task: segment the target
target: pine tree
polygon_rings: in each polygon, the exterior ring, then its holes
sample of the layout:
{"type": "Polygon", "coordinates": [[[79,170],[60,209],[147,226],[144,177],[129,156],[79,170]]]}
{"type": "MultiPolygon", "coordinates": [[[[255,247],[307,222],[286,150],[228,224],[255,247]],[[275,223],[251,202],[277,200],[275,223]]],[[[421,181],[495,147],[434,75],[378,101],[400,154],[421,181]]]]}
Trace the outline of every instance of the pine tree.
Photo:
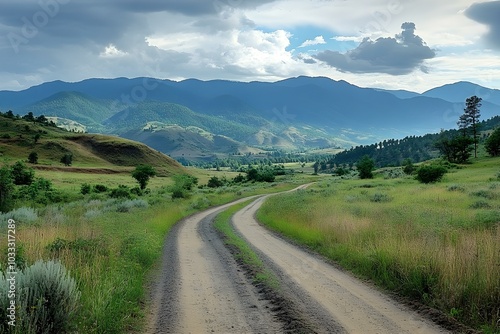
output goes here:
{"type": "Polygon", "coordinates": [[[461,115],[458,122],[459,130],[460,128],[463,132],[465,138],[469,129],[472,131],[472,137],[474,145],[474,155],[477,159],[477,149],[479,133],[479,128],[480,110],[482,98],[475,96],[466,99],[466,107],[464,110],[464,114],[461,115]]]}

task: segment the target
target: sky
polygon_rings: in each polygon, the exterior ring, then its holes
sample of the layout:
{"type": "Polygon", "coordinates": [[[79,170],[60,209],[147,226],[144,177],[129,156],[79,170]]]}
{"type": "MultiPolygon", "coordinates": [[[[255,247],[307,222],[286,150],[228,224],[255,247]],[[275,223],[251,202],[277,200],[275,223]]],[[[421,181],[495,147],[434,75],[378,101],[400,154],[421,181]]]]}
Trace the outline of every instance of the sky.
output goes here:
{"type": "Polygon", "coordinates": [[[20,90],[49,81],[60,80],[74,82],[89,78],[148,77],[176,80],[195,78],[203,80],[222,79],[241,81],[275,81],[298,76],[324,76],[336,80],[344,80],[362,87],[409,90],[419,92],[456,81],[469,81],[491,88],[500,89],[500,1],[436,0],[155,0],[2,0],[0,4],[0,90],[20,90]]]}

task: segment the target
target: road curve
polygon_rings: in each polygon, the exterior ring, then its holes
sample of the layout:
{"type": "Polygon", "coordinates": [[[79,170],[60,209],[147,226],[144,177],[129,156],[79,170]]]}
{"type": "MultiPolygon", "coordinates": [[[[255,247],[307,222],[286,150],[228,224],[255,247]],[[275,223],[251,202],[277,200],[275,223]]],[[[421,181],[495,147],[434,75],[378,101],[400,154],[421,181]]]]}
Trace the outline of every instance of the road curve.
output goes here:
{"type": "Polygon", "coordinates": [[[232,221],[236,229],[255,249],[280,279],[282,285],[295,300],[295,304],[302,304],[302,309],[313,322],[318,333],[344,332],[349,333],[413,333],[429,334],[434,333],[444,333],[448,332],[420,316],[419,314],[326,262],[317,256],[287,242],[258,224],[254,215],[268,196],[259,198],[235,214],[232,221]],[[325,320],[325,313],[333,321],[334,325],[325,320]]]}
{"type": "Polygon", "coordinates": [[[182,221],[171,230],[167,238],[164,250],[161,274],[152,287],[152,298],[153,302],[148,333],[194,333],[280,333],[282,325],[273,315],[268,301],[264,300],[255,286],[246,278],[244,273],[239,267],[213,227],[212,221],[217,214],[232,205],[250,199],[246,198],[232,203],[198,213],[182,221]]]}

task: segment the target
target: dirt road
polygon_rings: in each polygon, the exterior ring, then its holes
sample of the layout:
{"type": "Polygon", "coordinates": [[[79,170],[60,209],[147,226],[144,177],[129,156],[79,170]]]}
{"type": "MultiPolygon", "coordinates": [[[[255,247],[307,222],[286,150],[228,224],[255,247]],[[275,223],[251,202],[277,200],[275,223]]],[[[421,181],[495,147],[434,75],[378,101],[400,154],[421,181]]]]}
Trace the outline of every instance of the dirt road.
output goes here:
{"type": "Polygon", "coordinates": [[[234,215],[233,223],[237,230],[258,252],[265,261],[280,277],[282,284],[291,295],[296,305],[302,306],[302,311],[311,318],[318,333],[332,333],[332,328],[326,327],[323,319],[326,314],[330,317],[348,333],[443,333],[447,332],[420,316],[415,312],[400,304],[348,274],[327,263],[317,256],[291,244],[276,236],[258,224],[254,217],[256,212],[267,196],[258,199],[234,215]],[[311,312],[312,308],[307,306],[311,299],[320,306],[322,317],[317,318],[318,308],[311,312]]]}
{"type": "Polygon", "coordinates": [[[169,233],[164,250],[161,274],[152,287],[153,302],[149,333],[234,333],[281,333],[285,332],[334,333],[441,333],[446,332],[423,319],[418,315],[311,254],[277,237],[259,225],[253,217],[265,197],[260,197],[234,216],[233,223],[241,235],[248,240],[278,278],[280,283],[279,294],[287,301],[279,306],[293,309],[303,323],[296,331],[285,326],[283,317],[276,315],[281,311],[263,296],[262,290],[254,286],[233,258],[213,226],[212,221],[217,214],[234,203],[202,212],[182,221],[169,233]]]}

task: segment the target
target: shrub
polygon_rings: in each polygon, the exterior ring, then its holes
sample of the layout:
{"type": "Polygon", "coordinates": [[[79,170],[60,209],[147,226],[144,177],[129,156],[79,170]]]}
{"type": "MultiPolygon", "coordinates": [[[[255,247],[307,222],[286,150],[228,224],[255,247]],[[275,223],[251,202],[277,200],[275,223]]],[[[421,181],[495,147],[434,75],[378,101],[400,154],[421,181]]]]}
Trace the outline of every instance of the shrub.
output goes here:
{"type": "Polygon", "coordinates": [[[90,184],[84,183],[83,185],[82,183],[80,190],[81,194],[85,195],[90,193],[91,192],[91,188],[90,184]]]}
{"type": "Polygon", "coordinates": [[[405,159],[403,162],[403,167],[404,165],[403,171],[405,174],[410,175],[415,171],[415,167],[411,159],[405,159]]]}
{"type": "MultiPolygon", "coordinates": [[[[78,308],[80,296],[75,280],[71,277],[62,264],[57,261],[38,261],[20,273],[16,277],[17,288],[16,293],[16,333],[67,333],[71,331],[72,323],[78,308]]],[[[8,319],[7,309],[10,302],[8,298],[0,298],[0,318],[8,319]]],[[[0,275],[0,294],[5,296],[10,284],[5,275],[0,275]]],[[[0,326],[0,332],[6,333],[10,330],[7,321],[1,321],[0,326]]]]}
{"type": "Polygon", "coordinates": [[[141,208],[146,208],[148,207],[148,203],[144,200],[140,199],[135,199],[133,200],[128,200],[118,204],[117,209],[118,212],[127,212],[136,207],[141,208]]]}
{"type": "Polygon", "coordinates": [[[391,197],[386,194],[379,193],[375,193],[370,199],[371,202],[375,202],[379,203],[380,202],[389,202],[393,199],[391,197]]]}
{"type": "Polygon", "coordinates": [[[3,166],[5,167],[0,168],[0,211],[5,212],[9,211],[13,205],[13,199],[14,185],[12,175],[10,170],[7,166],[3,166]]]}
{"type": "Polygon", "coordinates": [[[94,184],[93,190],[94,192],[99,193],[103,193],[108,191],[108,188],[104,185],[100,184],[96,184],[95,186],[94,184]]]}
{"type": "Polygon", "coordinates": [[[199,198],[192,203],[191,203],[190,207],[197,210],[204,209],[210,206],[210,204],[211,204],[209,199],[205,197],[201,197],[203,198],[199,198]]]}
{"type": "Polygon", "coordinates": [[[106,255],[109,253],[108,248],[106,244],[102,239],[96,238],[85,239],[83,238],[78,238],[71,241],[60,238],[56,238],[56,239],[45,247],[54,255],[59,256],[59,253],[63,250],[67,250],[71,251],[75,253],[85,253],[86,256],[91,256],[97,254],[106,255]]]}
{"type": "Polygon", "coordinates": [[[113,198],[131,198],[131,195],[130,190],[127,186],[123,185],[120,185],[116,188],[112,189],[109,196],[113,198]]]}
{"type": "Polygon", "coordinates": [[[480,200],[475,202],[470,206],[473,209],[484,209],[492,207],[486,201],[480,200]]]}
{"type": "Polygon", "coordinates": [[[448,191],[456,191],[463,192],[465,191],[465,187],[464,189],[463,187],[459,185],[454,184],[447,187],[448,191]]]}
{"type": "Polygon", "coordinates": [[[187,193],[184,189],[177,187],[178,188],[174,188],[172,192],[172,199],[185,198],[187,197],[187,193]]]}
{"type": "Polygon", "coordinates": [[[22,187],[18,192],[17,197],[21,199],[31,200],[43,204],[47,204],[50,202],[57,202],[61,201],[60,194],[53,189],[51,181],[43,178],[38,178],[33,182],[27,186],[22,187]]]}
{"type": "Polygon", "coordinates": [[[241,174],[238,174],[233,180],[234,183],[241,183],[245,181],[245,177],[241,174]]]}
{"type": "Polygon", "coordinates": [[[135,187],[131,189],[130,192],[135,195],[140,196],[141,196],[145,193],[147,193],[147,190],[150,190],[148,189],[144,190],[144,191],[139,188],[141,187],[135,187]]]}
{"type": "Polygon", "coordinates": [[[87,219],[91,219],[96,217],[102,214],[101,210],[95,209],[91,209],[87,211],[86,211],[84,215],[85,218],[87,219]]]}
{"type": "Polygon", "coordinates": [[[195,186],[198,184],[198,180],[196,177],[186,174],[182,174],[180,175],[176,175],[173,177],[175,184],[174,188],[175,187],[179,187],[186,190],[190,191],[195,186]]]}
{"type": "Polygon", "coordinates": [[[8,219],[12,219],[16,221],[16,223],[20,222],[23,223],[31,223],[37,220],[38,218],[37,212],[32,208],[26,207],[22,207],[20,208],[19,208],[3,214],[0,214],[0,222],[3,223],[8,221],[8,219]]]}
{"type": "Polygon", "coordinates": [[[488,199],[495,199],[496,196],[495,195],[493,192],[486,190],[480,190],[473,192],[471,195],[478,197],[482,197],[488,199]]]}
{"type": "Polygon", "coordinates": [[[417,173],[416,179],[422,183],[426,183],[426,184],[440,181],[444,175],[447,171],[445,167],[434,165],[425,165],[418,168],[417,173]]]}
{"type": "Polygon", "coordinates": [[[207,184],[208,187],[211,188],[215,188],[222,187],[224,185],[223,181],[218,178],[219,177],[213,176],[214,177],[210,178],[207,184]]]}

